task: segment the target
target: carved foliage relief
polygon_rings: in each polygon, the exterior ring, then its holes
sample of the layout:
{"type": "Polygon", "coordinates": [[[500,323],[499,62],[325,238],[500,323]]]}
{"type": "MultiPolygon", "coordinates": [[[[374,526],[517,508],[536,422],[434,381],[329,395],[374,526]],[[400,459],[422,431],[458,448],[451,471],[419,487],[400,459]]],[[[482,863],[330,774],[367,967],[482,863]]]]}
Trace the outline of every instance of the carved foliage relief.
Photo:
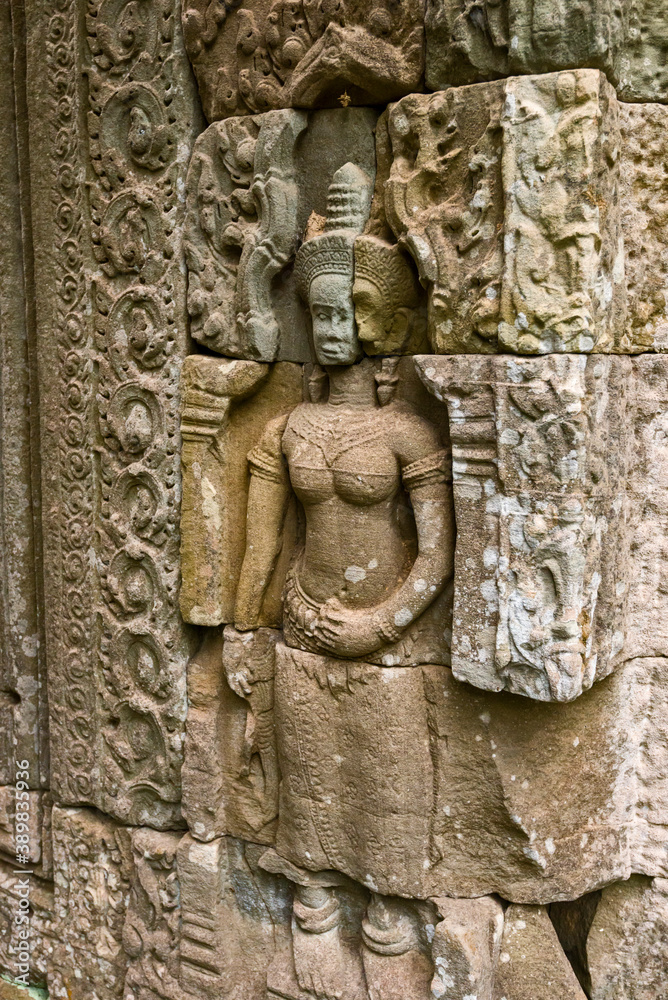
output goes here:
{"type": "Polygon", "coordinates": [[[184,176],[196,113],[173,5],[103,2],[88,4],[86,37],[76,38],[71,13],[54,15],[52,26],[53,159],[56,232],[62,234],[56,265],[61,268],[57,366],[43,375],[61,432],[46,490],[57,490],[60,522],[52,538],[61,546],[52,583],[59,609],[53,633],[62,637],[61,678],[51,684],[55,729],[54,775],[64,801],[93,803],[128,821],[171,825],[179,819],[179,774],[184,728],[184,668],[191,643],[178,615],[178,560],[179,458],[178,369],[186,348],[185,295],[180,258],[184,176]],[[84,64],[89,105],[86,111],[77,72],[84,64]],[[88,118],[87,138],[77,130],[81,115],[88,118]]]}
{"type": "Polygon", "coordinates": [[[422,2],[414,0],[402,3],[344,0],[340,2],[315,2],[311,0],[236,0],[185,0],[183,17],[186,45],[196,73],[205,114],[210,121],[236,115],[292,107],[312,108],[337,106],[343,93],[350,104],[370,105],[382,103],[420,88],[424,62],[424,35],[422,2]]]}
{"type": "Polygon", "coordinates": [[[607,351],[623,349],[625,308],[624,263],[618,187],[620,144],[617,104],[611,87],[600,73],[586,70],[535,77],[524,77],[402,99],[390,112],[389,122],[394,158],[386,188],[386,212],[396,235],[411,251],[430,294],[428,331],[433,351],[440,353],[507,351],[529,354],[567,351],[607,351]]]}

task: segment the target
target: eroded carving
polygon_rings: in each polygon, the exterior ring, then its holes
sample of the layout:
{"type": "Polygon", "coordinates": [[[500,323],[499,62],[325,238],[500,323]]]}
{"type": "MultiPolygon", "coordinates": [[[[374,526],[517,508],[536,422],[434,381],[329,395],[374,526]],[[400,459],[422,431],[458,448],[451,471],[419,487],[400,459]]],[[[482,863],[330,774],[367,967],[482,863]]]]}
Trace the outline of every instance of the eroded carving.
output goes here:
{"type": "Polygon", "coordinates": [[[667,42],[664,29],[665,11],[663,4],[644,0],[621,4],[618,0],[579,0],[554,4],[541,0],[427,0],[425,23],[426,31],[426,80],[428,89],[435,90],[516,74],[537,73],[588,67],[601,69],[614,84],[623,101],[665,101],[667,95],[665,64],[667,42]]]}
{"type": "Polygon", "coordinates": [[[371,105],[391,100],[420,88],[424,62],[423,7],[418,0],[399,5],[348,0],[338,4],[316,3],[306,0],[249,0],[242,6],[238,0],[215,3],[205,0],[190,0],[184,6],[184,30],[187,48],[198,80],[204,110],[209,122],[232,115],[294,107],[315,108],[350,104],[371,105]]]}
{"type": "MultiPolygon", "coordinates": [[[[128,822],[171,826],[180,824],[180,771],[184,730],[185,667],[192,641],[178,614],[179,405],[177,396],[179,363],[186,351],[185,282],[181,261],[185,161],[197,121],[188,65],[179,41],[173,3],[94,0],[88,6],[84,38],[78,39],[79,23],[68,6],[55,13],[51,76],[55,137],[50,149],[53,190],[64,197],[55,222],[63,237],[58,259],[64,293],[53,354],[41,357],[42,397],[57,441],[45,460],[47,503],[54,521],[46,540],[49,571],[47,613],[58,648],[51,674],[54,784],[62,803],[95,805],[128,822]],[[88,141],[78,134],[79,121],[85,120],[80,60],[87,44],[88,141]]],[[[37,278],[53,289],[51,274],[41,263],[37,278]]]]}
{"type": "MultiPolygon", "coordinates": [[[[213,626],[233,621],[235,595],[245,549],[246,498],[248,489],[247,456],[261,436],[266,422],[289,412],[302,399],[302,375],[300,366],[281,362],[272,367],[251,361],[234,361],[192,356],[183,365],[182,461],[184,472],[181,559],[183,578],[180,594],[181,611],[185,620],[201,625],[213,626]]],[[[295,512],[293,508],[283,533],[286,539],[285,554],[277,557],[257,621],[259,625],[276,626],[280,624],[280,596],[295,531],[295,512]]]]}
{"type": "Polygon", "coordinates": [[[396,234],[414,256],[422,280],[429,287],[429,338],[435,353],[505,351],[529,354],[569,351],[614,351],[623,330],[625,312],[623,256],[617,186],[620,139],[615,96],[602,74],[583,70],[537,77],[519,77],[500,82],[405,98],[392,109],[389,119],[394,159],[385,189],[388,218],[396,234]]]}
{"type": "Polygon", "coordinates": [[[448,405],[453,446],[453,471],[458,530],[452,665],[456,677],[493,690],[505,689],[542,700],[571,700],[619,663],[624,640],[623,602],[629,580],[619,548],[626,540],[624,495],[619,495],[628,457],[624,433],[631,369],[629,360],[566,355],[537,359],[420,358],[417,367],[426,385],[448,405]]]}

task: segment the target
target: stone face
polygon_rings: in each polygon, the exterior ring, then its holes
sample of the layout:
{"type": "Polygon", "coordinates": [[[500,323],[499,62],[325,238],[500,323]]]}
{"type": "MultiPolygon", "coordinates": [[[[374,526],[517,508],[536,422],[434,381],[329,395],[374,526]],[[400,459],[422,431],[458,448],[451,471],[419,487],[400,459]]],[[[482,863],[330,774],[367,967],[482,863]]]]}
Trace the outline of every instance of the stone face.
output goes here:
{"type": "Polygon", "coordinates": [[[585,995],[563,951],[545,908],[512,905],[506,910],[500,958],[495,978],[494,1000],[578,1000],[585,1000],[585,995]]]}
{"type": "Polygon", "coordinates": [[[623,101],[667,101],[668,81],[665,70],[665,55],[668,42],[665,31],[665,9],[662,3],[645,0],[630,5],[616,0],[579,0],[555,5],[539,0],[485,0],[472,4],[464,0],[426,0],[426,80],[428,90],[439,90],[449,86],[473,83],[518,73],[527,74],[594,66],[607,73],[623,101]]]}
{"type": "Polygon", "coordinates": [[[394,158],[384,195],[391,227],[414,255],[422,281],[429,289],[428,334],[434,353],[612,351],[624,325],[624,295],[617,166],[620,141],[616,97],[603,75],[589,69],[575,72],[522,77],[427,95],[411,95],[393,107],[388,118],[394,158]]]}
{"type": "Polygon", "coordinates": [[[625,436],[632,388],[630,359],[565,355],[534,359],[439,357],[419,358],[416,365],[425,384],[448,406],[452,444],[457,539],[452,660],[455,677],[491,690],[507,690],[542,700],[569,701],[610,672],[619,661],[624,639],[624,605],[621,599],[628,589],[628,567],[621,553],[629,551],[622,491],[630,446],[625,436]]]}
{"type": "Polygon", "coordinates": [[[587,957],[591,981],[591,1000],[614,997],[620,1000],[649,1000],[659,995],[665,984],[665,946],[668,933],[668,881],[663,878],[650,879],[642,876],[632,876],[628,881],[609,886],[602,893],[587,939],[587,957]]]}
{"type": "Polygon", "coordinates": [[[312,212],[324,216],[328,187],[336,171],[349,160],[360,166],[372,184],[375,171],[374,126],[377,115],[372,109],[349,108],[309,114],[294,110],[274,111],[259,116],[233,119],[211,125],[197,140],[188,173],[188,212],[186,226],[186,255],[188,267],[188,305],[193,336],[206,347],[223,354],[261,361],[285,360],[308,361],[311,357],[307,324],[292,273],[296,250],[312,212]]]}
{"type": "Polygon", "coordinates": [[[235,2],[214,8],[202,0],[186,0],[183,16],[186,45],[197,77],[204,111],[210,122],[233,115],[295,107],[310,108],[352,104],[371,105],[383,103],[421,88],[424,60],[424,16],[422,0],[413,0],[401,5],[352,0],[334,6],[301,0],[288,3],[277,0],[249,0],[241,9],[235,2]]]}
{"type": "MultiPolygon", "coordinates": [[[[181,576],[180,605],[184,619],[195,624],[213,626],[233,621],[236,591],[245,549],[247,474],[247,455],[258,442],[268,421],[290,412],[302,400],[302,374],[300,366],[283,362],[271,367],[251,361],[233,361],[193,355],[184,362],[182,373],[182,435],[183,499],[181,519],[181,576]]],[[[280,597],[287,567],[285,556],[277,565],[262,611],[261,624],[280,625],[280,597]]],[[[295,509],[289,515],[285,531],[286,555],[293,544],[295,509]]]]}

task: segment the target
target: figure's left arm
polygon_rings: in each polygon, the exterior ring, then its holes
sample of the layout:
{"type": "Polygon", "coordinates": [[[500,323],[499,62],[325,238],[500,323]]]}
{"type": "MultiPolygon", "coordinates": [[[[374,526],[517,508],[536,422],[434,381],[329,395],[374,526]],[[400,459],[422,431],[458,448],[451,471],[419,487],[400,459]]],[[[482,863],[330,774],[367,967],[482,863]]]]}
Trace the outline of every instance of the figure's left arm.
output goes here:
{"type": "Polygon", "coordinates": [[[401,417],[398,428],[397,448],[402,470],[402,478],[411,500],[417,532],[418,554],[408,576],[400,588],[374,612],[374,618],[388,640],[396,640],[413,621],[420,616],[441,592],[454,572],[455,527],[449,455],[442,447],[436,429],[425,420],[413,415],[401,417]]]}

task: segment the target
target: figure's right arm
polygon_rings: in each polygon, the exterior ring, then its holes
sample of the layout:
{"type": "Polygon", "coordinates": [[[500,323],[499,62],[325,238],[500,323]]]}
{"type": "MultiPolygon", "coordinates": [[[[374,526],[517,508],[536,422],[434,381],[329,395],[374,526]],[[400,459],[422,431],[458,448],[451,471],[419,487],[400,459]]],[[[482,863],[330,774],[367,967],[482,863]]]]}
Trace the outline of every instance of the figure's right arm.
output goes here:
{"type": "Polygon", "coordinates": [[[282,451],[282,440],[289,415],[284,415],[269,422],[258,446],[249,454],[250,478],[247,512],[246,549],[237,591],[235,610],[235,627],[241,631],[259,627],[263,602],[282,546],[283,525],[290,496],[290,486],[287,464],[282,451]]]}

